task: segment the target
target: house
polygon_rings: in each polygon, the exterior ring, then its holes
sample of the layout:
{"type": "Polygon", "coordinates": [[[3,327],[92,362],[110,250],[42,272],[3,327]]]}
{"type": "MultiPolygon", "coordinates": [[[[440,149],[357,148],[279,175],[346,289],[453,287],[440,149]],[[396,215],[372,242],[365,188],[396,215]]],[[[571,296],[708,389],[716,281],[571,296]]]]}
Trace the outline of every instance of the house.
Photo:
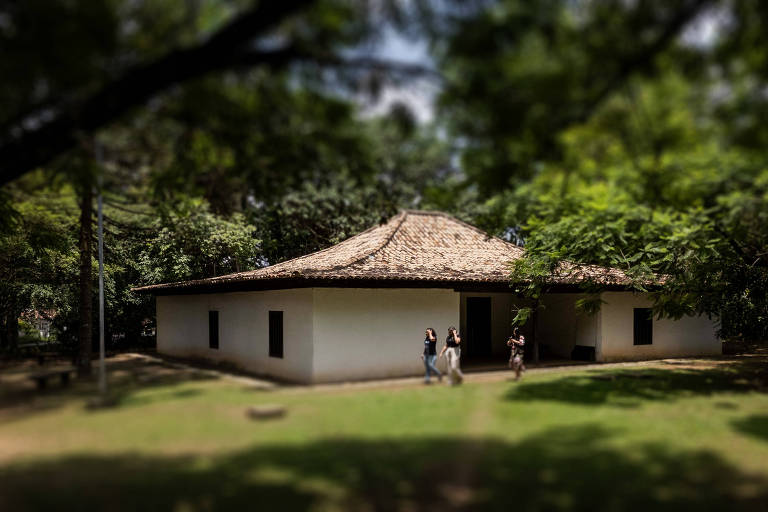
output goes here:
{"type": "MultiPolygon", "coordinates": [[[[450,325],[458,326],[462,337],[462,364],[495,361],[501,368],[509,354],[505,344],[516,309],[527,303],[509,287],[509,262],[522,256],[523,249],[440,212],[404,211],[384,224],[376,226],[325,250],[256,270],[206,279],[141,287],[135,291],[156,294],[158,351],[165,354],[230,362],[257,373],[300,382],[320,382],[415,375],[424,370],[420,358],[425,327],[435,327],[442,343],[450,325]]],[[[540,298],[542,307],[522,332],[534,335],[542,354],[569,359],[577,346],[600,362],[677,356],[712,355],[722,352],[712,321],[705,317],[686,317],[677,321],[650,317],[650,300],[643,294],[628,291],[628,278],[619,270],[587,265],[571,265],[569,271],[553,277],[551,292],[540,298]],[[592,316],[577,313],[574,302],[583,296],[579,283],[588,279],[601,285],[602,310],[592,316]]]]}
{"type": "MultiPolygon", "coordinates": [[[[41,310],[31,309],[21,313],[21,318],[29,323],[30,325],[39,335],[39,340],[46,340],[50,337],[52,324],[53,320],[56,316],[56,310],[41,310]]],[[[19,336],[25,335],[26,333],[19,331],[19,336]]]]}

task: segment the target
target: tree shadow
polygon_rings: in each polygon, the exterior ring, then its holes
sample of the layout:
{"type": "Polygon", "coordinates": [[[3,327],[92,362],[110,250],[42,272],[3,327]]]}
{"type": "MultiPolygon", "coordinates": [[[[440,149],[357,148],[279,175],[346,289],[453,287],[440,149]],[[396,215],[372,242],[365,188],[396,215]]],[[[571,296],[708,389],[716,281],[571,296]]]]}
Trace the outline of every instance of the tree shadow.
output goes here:
{"type": "Polygon", "coordinates": [[[658,444],[640,445],[626,452],[617,450],[608,442],[613,434],[597,425],[559,427],[512,443],[493,438],[471,440],[451,437],[379,440],[357,439],[328,439],[314,442],[258,447],[202,461],[194,456],[98,455],[78,456],[16,464],[0,468],[0,508],[4,510],[171,510],[210,511],[236,509],[257,510],[364,510],[368,511],[495,510],[609,511],[634,510],[763,511],[768,500],[768,479],[747,474],[708,451],[684,451],[658,444]]]}
{"type": "Polygon", "coordinates": [[[198,395],[201,391],[194,389],[175,389],[179,385],[191,382],[216,380],[220,377],[205,370],[188,366],[181,366],[161,360],[135,360],[115,364],[110,368],[111,378],[109,394],[114,407],[129,407],[142,406],[157,401],[172,399],[183,399],[198,395]],[[165,393],[138,397],[136,395],[146,390],[154,388],[168,388],[165,393]]]}
{"type": "Polygon", "coordinates": [[[601,370],[565,376],[559,379],[541,382],[523,381],[510,389],[505,398],[514,401],[554,401],[584,405],[607,405],[630,408],[640,406],[643,401],[667,401],[690,396],[709,396],[724,392],[736,393],[759,392],[768,392],[768,376],[766,365],[760,361],[737,361],[712,368],[686,368],[664,369],[658,368],[635,370],[601,370]]]}
{"type": "MultiPolygon", "coordinates": [[[[181,399],[191,397],[198,393],[194,390],[177,390],[172,388],[188,382],[213,380],[219,378],[210,372],[190,367],[184,367],[163,361],[143,358],[133,358],[124,360],[108,361],[108,382],[111,407],[123,407],[141,405],[157,400],[172,398],[181,399]],[[161,396],[149,397],[136,397],[137,394],[148,389],[170,387],[168,393],[161,396]]],[[[68,388],[59,387],[57,382],[52,383],[50,388],[42,391],[35,389],[31,382],[23,375],[15,380],[0,382],[0,423],[8,423],[26,418],[33,414],[44,412],[77,402],[85,402],[97,396],[98,390],[96,370],[91,378],[75,379],[68,388]]],[[[34,373],[41,368],[33,368],[26,373],[34,373]]]]}
{"type": "Polygon", "coordinates": [[[768,441],[768,415],[752,415],[745,418],[733,421],[732,424],[735,428],[741,432],[758,438],[764,441],[768,441]]]}

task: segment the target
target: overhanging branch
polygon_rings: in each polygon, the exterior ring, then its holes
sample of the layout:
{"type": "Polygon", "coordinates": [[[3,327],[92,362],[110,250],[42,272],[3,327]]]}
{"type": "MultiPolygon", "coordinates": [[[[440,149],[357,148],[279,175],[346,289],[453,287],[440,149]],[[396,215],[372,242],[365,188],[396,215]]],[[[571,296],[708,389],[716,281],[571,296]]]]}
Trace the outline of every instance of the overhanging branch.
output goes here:
{"type": "Polygon", "coordinates": [[[593,111],[612,93],[623,85],[635,71],[647,69],[653,63],[654,59],[672,43],[689,23],[714,1],[712,0],[693,0],[677,11],[665,25],[662,31],[650,44],[640,47],[638,51],[622,60],[616,73],[600,88],[586,105],[577,119],[572,122],[582,122],[589,118],[593,111]]]}
{"type": "MultiPolygon", "coordinates": [[[[282,0],[280,1],[263,1],[228,24],[205,42],[194,47],[175,51],[154,62],[132,68],[121,77],[107,84],[92,96],[46,121],[42,121],[34,128],[26,130],[18,125],[0,136],[0,184],[8,182],[48,162],[76,145],[79,135],[92,133],[131,109],[173,85],[213,71],[225,69],[232,66],[232,55],[237,55],[242,47],[260,35],[266,32],[315,0],[282,0]]],[[[263,63],[273,62],[277,55],[273,52],[263,52],[263,63]]]]}

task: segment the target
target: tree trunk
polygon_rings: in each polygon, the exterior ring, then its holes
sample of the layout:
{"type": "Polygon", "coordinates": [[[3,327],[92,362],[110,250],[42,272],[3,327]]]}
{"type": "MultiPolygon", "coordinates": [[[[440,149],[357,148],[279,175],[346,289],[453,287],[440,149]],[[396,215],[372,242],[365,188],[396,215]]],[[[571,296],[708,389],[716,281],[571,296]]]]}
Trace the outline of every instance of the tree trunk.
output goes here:
{"type": "Polygon", "coordinates": [[[5,351],[9,341],[7,322],[8,312],[9,308],[3,303],[1,308],[0,306],[0,351],[5,351]]]}
{"type": "Polygon", "coordinates": [[[533,353],[534,360],[534,364],[539,364],[539,346],[536,334],[536,328],[538,319],[539,307],[539,302],[537,299],[534,306],[535,308],[533,314],[532,336],[534,344],[533,343],[534,355],[533,353]]]}
{"type": "Polygon", "coordinates": [[[21,312],[18,311],[14,303],[10,309],[8,321],[8,351],[15,354],[18,350],[19,334],[19,324],[18,320],[21,312]]]}
{"type": "Polygon", "coordinates": [[[18,321],[20,314],[17,307],[17,299],[11,298],[0,313],[3,316],[0,319],[0,329],[2,332],[0,335],[0,348],[7,353],[15,353],[18,349],[19,334],[18,331],[18,321]]]}
{"type": "Polygon", "coordinates": [[[79,288],[80,293],[79,308],[79,341],[76,362],[79,375],[84,376],[90,375],[91,371],[92,336],[92,289],[93,285],[92,278],[92,215],[93,211],[92,198],[92,188],[88,185],[84,185],[81,194],[81,208],[79,241],[80,263],[79,288]]]}
{"type": "Polygon", "coordinates": [[[9,308],[3,313],[2,324],[2,332],[0,335],[0,348],[9,353],[13,351],[14,343],[14,330],[17,337],[18,333],[18,329],[17,327],[18,321],[13,319],[13,308],[9,308]]]}

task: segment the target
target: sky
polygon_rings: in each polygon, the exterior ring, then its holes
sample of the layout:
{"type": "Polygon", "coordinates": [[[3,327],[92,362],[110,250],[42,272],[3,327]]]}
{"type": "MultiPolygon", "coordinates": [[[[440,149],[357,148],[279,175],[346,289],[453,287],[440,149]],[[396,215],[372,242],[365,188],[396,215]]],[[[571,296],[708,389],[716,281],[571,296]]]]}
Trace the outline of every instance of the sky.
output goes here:
{"type": "MultiPolygon", "coordinates": [[[[424,124],[433,121],[435,116],[435,101],[439,91],[439,83],[433,79],[424,79],[419,78],[400,84],[389,84],[384,87],[379,98],[375,100],[366,95],[361,95],[355,99],[361,107],[362,117],[371,117],[386,114],[395,103],[402,103],[409,107],[418,122],[424,124]]],[[[408,39],[393,28],[385,29],[381,43],[371,49],[370,54],[375,57],[403,63],[414,64],[435,68],[435,64],[430,54],[426,39],[408,39]]],[[[687,27],[681,35],[682,43],[694,46],[705,47],[714,43],[719,32],[727,29],[729,19],[724,8],[712,8],[706,10],[687,27]]]]}
{"type": "MultiPolygon", "coordinates": [[[[434,118],[434,101],[439,91],[439,86],[434,79],[418,78],[402,84],[387,84],[383,89],[377,101],[371,102],[370,98],[361,96],[358,100],[362,107],[362,113],[365,118],[384,114],[389,111],[393,104],[402,103],[409,107],[418,122],[423,124],[431,122],[434,118]]],[[[381,43],[376,47],[372,49],[372,55],[379,58],[409,64],[417,64],[427,67],[435,67],[425,40],[412,40],[405,37],[393,29],[386,29],[381,43]]]]}

